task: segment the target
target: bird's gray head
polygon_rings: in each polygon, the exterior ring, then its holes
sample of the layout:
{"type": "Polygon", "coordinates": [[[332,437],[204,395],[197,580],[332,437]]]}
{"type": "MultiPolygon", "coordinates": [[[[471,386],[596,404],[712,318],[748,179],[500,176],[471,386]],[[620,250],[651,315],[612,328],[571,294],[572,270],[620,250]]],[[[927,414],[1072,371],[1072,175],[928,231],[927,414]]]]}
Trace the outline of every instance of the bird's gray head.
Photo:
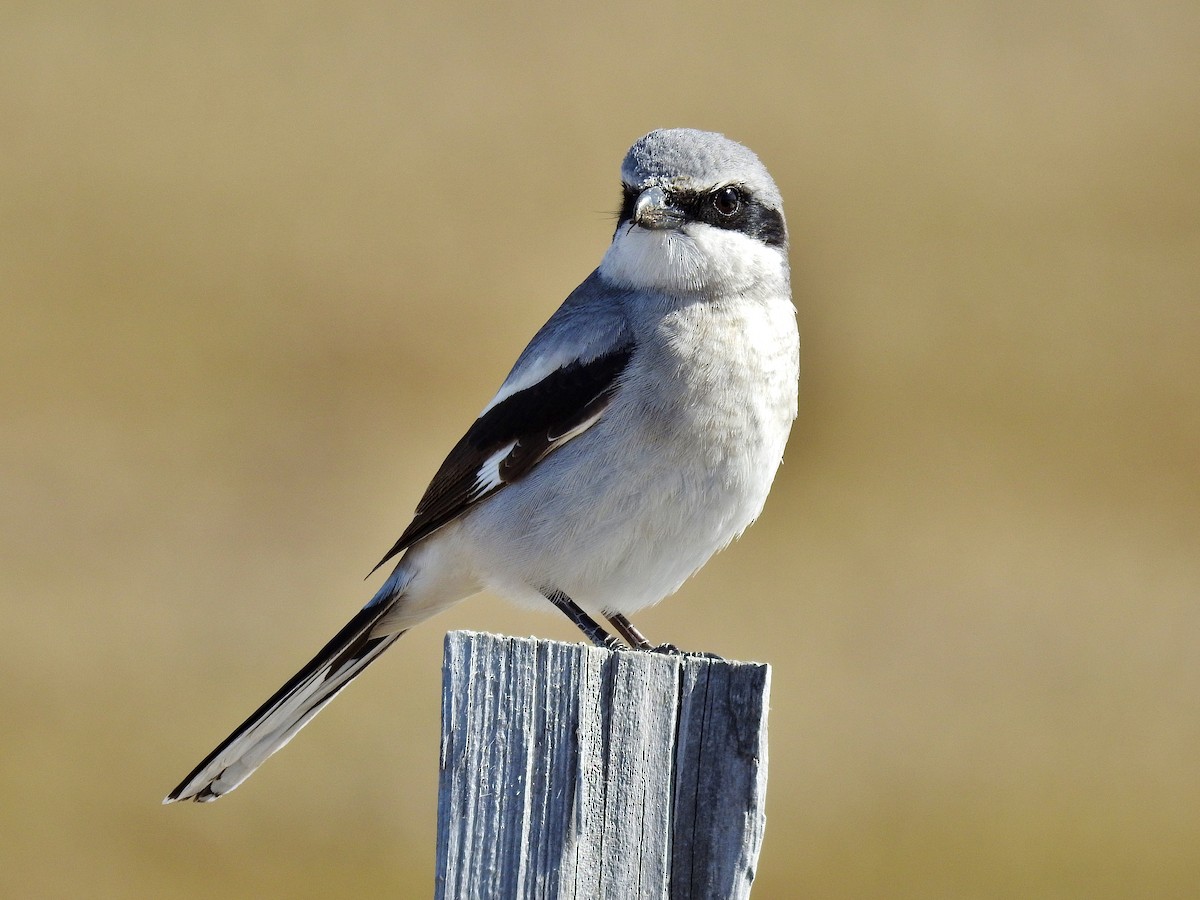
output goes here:
{"type": "Polygon", "coordinates": [[[655,130],[639,139],[629,150],[622,165],[622,206],[613,242],[600,268],[600,275],[621,286],[681,292],[745,290],[758,281],[787,283],[787,235],[780,193],[769,173],[752,151],[722,135],[690,129],[655,130]]]}

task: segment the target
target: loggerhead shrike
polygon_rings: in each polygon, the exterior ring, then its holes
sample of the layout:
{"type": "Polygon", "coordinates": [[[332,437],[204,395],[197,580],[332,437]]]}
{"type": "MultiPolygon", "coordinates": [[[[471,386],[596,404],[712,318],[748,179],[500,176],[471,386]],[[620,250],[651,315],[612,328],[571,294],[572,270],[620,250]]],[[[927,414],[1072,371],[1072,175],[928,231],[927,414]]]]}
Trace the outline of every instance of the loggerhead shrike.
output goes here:
{"type": "Polygon", "coordinates": [[[404,554],[378,592],[320,652],[209,755],[163,801],[211,801],[234,789],[408,629],[483,589],[534,607],[555,604],[597,645],[623,647],[595,621],[603,616],[634,649],[653,649],[625,615],[661,601],[746,528],[761,512],[797,411],[799,340],[791,297],[786,228],[779,190],[755,153],[721,135],[689,129],[655,130],[634,143],[622,163],[622,203],[613,240],[601,262],[534,336],[495,395],[447,457],[417,506],[414,519],[377,567],[404,554]]]}

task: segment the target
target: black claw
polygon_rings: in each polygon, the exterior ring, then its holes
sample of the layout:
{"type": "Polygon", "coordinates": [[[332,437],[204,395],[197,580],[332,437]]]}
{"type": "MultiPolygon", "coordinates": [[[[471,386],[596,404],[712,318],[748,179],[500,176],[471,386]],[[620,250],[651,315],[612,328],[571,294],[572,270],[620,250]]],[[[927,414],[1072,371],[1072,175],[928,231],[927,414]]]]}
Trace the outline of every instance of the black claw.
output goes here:
{"type": "Polygon", "coordinates": [[[667,643],[652,648],[648,652],[664,654],[665,655],[708,659],[716,661],[724,661],[724,658],[715,653],[704,651],[688,651],[682,650],[672,644],[667,643]]]}

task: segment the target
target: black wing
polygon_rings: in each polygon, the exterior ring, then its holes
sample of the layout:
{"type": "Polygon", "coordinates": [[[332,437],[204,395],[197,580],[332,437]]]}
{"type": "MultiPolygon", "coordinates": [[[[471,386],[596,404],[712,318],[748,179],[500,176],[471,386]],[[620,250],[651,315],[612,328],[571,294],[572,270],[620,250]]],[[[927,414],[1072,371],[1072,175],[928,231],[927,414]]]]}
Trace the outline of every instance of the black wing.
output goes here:
{"type": "Polygon", "coordinates": [[[444,460],[417,507],[415,517],[393,547],[376,566],[374,571],[411,545],[452,521],[476,504],[527,474],[540,460],[595,423],[609,403],[632,356],[633,345],[624,345],[586,362],[577,362],[561,367],[530,387],[512,394],[480,416],[444,460]]]}

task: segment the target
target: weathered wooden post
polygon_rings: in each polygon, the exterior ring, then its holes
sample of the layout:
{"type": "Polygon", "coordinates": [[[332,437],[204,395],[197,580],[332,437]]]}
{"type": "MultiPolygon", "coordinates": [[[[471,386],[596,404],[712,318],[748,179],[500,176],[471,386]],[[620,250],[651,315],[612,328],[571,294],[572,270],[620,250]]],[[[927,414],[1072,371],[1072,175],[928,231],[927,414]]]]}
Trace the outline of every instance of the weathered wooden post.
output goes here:
{"type": "Polygon", "coordinates": [[[454,900],[485,898],[748,898],[763,835],[767,761],[766,721],[770,667],[697,657],[603,650],[585,645],[453,631],[445,641],[436,897],[454,900]]]}

